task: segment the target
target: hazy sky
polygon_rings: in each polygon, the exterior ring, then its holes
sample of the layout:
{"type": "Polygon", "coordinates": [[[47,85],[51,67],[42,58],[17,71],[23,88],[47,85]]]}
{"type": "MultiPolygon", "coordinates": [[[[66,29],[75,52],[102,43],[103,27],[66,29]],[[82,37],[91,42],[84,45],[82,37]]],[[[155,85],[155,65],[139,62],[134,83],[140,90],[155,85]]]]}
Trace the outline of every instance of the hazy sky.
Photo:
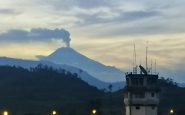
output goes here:
{"type": "Polygon", "coordinates": [[[176,81],[181,82],[185,81],[184,73],[185,63],[185,0],[0,0],[0,56],[4,56],[28,59],[36,59],[36,55],[47,55],[59,47],[64,46],[65,40],[71,41],[71,47],[91,58],[107,65],[115,66],[125,71],[130,70],[132,66],[133,42],[136,44],[137,58],[138,64],[144,64],[144,60],[146,43],[148,40],[149,52],[149,62],[157,60],[158,69],[162,69],[164,75],[168,74],[170,78],[173,77],[176,81]],[[55,31],[63,31],[63,39],[58,39],[59,36],[52,36],[55,31]],[[69,36],[70,32],[70,39],[64,37],[69,36]],[[63,43],[60,41],[64,40],[63,43]]]}

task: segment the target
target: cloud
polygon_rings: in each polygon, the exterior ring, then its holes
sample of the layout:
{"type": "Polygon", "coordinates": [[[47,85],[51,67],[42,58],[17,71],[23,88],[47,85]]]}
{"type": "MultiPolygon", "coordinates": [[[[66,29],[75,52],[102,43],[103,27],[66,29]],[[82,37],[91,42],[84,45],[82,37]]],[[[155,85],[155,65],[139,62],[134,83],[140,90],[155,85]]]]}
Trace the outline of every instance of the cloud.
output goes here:
{"type": "Polygon", "coordinates": [[[29,31],[16,29],[7,31],[2,33],[0,33],[0,40],[7,41],[19,41],[17,42],[24,41],[29,41],[31,40],[36,41],[40,41],[61,40],[67,45],[65,46],[70,46],[70,33],[67,31],[63,29],[55,29],[51,30],[53,29],[39,28],[34,28],[29,31]]]}
{"type": "MultiPolygon", "coordinates": [[[[47,11],[48,12],[53,13],[53,14],[49,14],[52,16],[54,14],[55,17],[57,15],[59,16],[58,20],[62,14],[61,22],[63,22],[66,16],[67,17],[73,17],[75,21],[70,23],[75,23],[77,27],[86,26],[90,26],[94,24],[101,24],[118,22],[126,23],[123,21],[131,21],[143,18],[151,17],[157,15],[158,15],[159,12],[154,9],[148,10],[147,8],[141,9],[142,8],[137,8],[138,3],[130,3],[130,5],[131,6],[127,7],[124,5],[127,4],[127,1],[123,1],[117,0],[118,1],[108,0],[87,0],[89,1],[83,0],[68,0],[60,1],[62,0],[46,1],[48,2],[39,0],[39,4],[43,4],[41,8],[45,8],[45,9],[40,9],[44,11],[46,9],[47,11]],[[134,4],[135,10],[130,10],[133,4],[134,4]],[[125,6],[124,10],[120,7],[125,6]]],[[[38,0],[36,3],[38,4],[38,0]]]]}
{"type": "MultiPolygon", "coordinates": [[[[47,2],[40,0],[39,3],[42,3],[43,6],[43,4],[45,5],[52,6],[57,9],[68,9],[68,10],[72,8],[73,7],[78,7],[88,9],[89,9],[105,6],[109,6],[113,3],[111,1],[115,2],[112,0],[108,0],[110,1],[104,0],[87,0],[89,1],[85,0],[61,0],[63,1],[59,0],[55,0],[53,1],[47,0],[47,2]]],[[[38,4],[38,0],[37,0],[37,2],[38,4]]]]}
{"type": "Polygon", "coordinates": [[[155,16],[159,16],[160,13],[156,11],[131,11],[133,12],[129,12],[123,13],[123,17],[122,15],[123,18],[122,19],[127,20],[131,21],[129,20],[135,20],[149,17],[155,16]]]}
{"type": "Polygon", "coordinates": [[[3,15],[1,14],[6,15],[14,15],[19,14],[21,13],[13,9],[7,9],[9,8],[3,9],[1,7],[0,11],[0,15],[3,15]]]}
{"type": "Polygon", "coordinates": [[[76,1],[75,5],[83,8],[88,8],[86,9],[91,8],[95,8],[103,6],[106,6],[110,4],[107,0],[87,0],[89,1],[85,0],[77,0],[79,1],[73,0],[69,0],[72,2],[76,1]]]}
{"type": "Polygon", "coordinates": [[[83,13],[75,15],[77,16],[77,17],[82,19],[83,21],[78,22],[79,25],[83,25],[83,26],[87,25],[98,24],[115,23],[124,23],[133,21],[137,20],[137,21],[141,19],[145,19],[150,17],[159,16],[160,14],[159,12],[155,11],[136,11],[122,12],[120,11],[115,13],[111,11],[100,11],[96,13],[92,13],[86,14],[88,13],[83,14],[83,13]]]}
{"type": "Polygon", "coordinates": [[[117,1],[109,0],[51,0],[29,0],[22,2],[16,0],[16,2],[11,2],[7,0],[10,5],[5,8],[10,9],[11,7],[19,11],[22,11],[21,15],[14,18],[9,18],[1,17],[0,25],[8,26],[8,22],[15,22],[14,25],[15,28],[26,28],[40,27],[62,27],[69,28],[74,32],[81,34],[81,30],[85,29],[84,35],[91,37],[93,37],[88,35],[95,29],[99,32],[92,32],[97,37],[106,36],[116,36],[116,32],[118,36],[122,35],[149,34],[173,33],[178,32],[185,32],[184,21],[185,15],[180,12],[185,10],[184,6],[185,2],[183,1],[170,1],[166,0],[162,1],[150,0],[152,1],[144,0],[139,1],[137,0],[128,1],[126,0],[115,0],[117,1]],[[23,7],[18,7],[21,5],[23,7]],[[120,32],[123,30],[125,32],[120,32]],[[98,27],[94,26],[98,25],[98,27]],[[26,6],[29,5],[29,7],[26,6]]]}

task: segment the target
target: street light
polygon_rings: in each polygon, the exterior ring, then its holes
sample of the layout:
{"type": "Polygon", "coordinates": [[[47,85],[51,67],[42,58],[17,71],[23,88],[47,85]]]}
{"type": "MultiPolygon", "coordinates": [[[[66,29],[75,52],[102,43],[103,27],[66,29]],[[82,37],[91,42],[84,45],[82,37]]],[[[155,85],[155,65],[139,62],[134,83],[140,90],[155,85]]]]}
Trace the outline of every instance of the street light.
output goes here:
{"type": "Polygon", "coordinates": [[[8,115],[8,113],[9,112],[5,111],[4,110],[3,115],[8,115]]]}
{"type": "Polygon", "coordinates": [[[92,111],[92,115],[96,115],[97,111],[98,110],[94,109],[92,111]]]}
{"type": "Polygon", "coordinates": [[[170,109],[170,113],[171,115],[175,112],[174,111],[173,109],[170,109]]]}
{"type": "Polygon", "coordinates": [[[57,113],[58,112],[54,111],[53,110],[52,115],[56,115],[57,113]]]}

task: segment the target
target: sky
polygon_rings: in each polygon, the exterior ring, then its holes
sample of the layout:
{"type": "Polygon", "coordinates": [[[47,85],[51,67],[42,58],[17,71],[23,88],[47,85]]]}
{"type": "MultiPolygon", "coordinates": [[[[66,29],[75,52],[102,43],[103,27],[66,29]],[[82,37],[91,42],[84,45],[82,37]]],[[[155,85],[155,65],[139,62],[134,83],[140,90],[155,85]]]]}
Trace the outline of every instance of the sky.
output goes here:
{"type": "Polygon", "coordinates": [[[106,65],[114,66],[124,71],[131,71],[133,60],[133,45],[135,42],[136,48],[137,60],[137,64],[145,65],[145,49],[148,45],[148,61],[149,65],[156,60],[157,62],[157,71],[162,75],[170,77],[179,82],[185,82],[185,74],[184,70],[185,66],[185,12],[185,0],[108,0],[12,0],[0,0],[0,56],[3,56],[16,58],[37,60],[37,55],[42,55],[46,56],[58,48],[69,46],[92,59],[100,62],[106,65]]]}

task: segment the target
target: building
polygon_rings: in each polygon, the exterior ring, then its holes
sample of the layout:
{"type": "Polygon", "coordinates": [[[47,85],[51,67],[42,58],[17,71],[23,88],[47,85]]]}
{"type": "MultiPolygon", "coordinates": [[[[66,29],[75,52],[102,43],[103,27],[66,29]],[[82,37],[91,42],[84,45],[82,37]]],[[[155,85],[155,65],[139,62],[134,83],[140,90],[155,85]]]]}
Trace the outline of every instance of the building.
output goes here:
{"type": "Polygon", "coordinates": [[[138,66],[140,67],[140,72],[138,75],[137,70],[135,72],[131,73],[126,73],[126,83],[124,97],[124,101],[126,109],[126,115],[157,115],[158,111],[159,97],[159,93],[160,89],[157,85],[158,77],[158,75],[154,74],[149,74],[142,66],[138,66]]]}

